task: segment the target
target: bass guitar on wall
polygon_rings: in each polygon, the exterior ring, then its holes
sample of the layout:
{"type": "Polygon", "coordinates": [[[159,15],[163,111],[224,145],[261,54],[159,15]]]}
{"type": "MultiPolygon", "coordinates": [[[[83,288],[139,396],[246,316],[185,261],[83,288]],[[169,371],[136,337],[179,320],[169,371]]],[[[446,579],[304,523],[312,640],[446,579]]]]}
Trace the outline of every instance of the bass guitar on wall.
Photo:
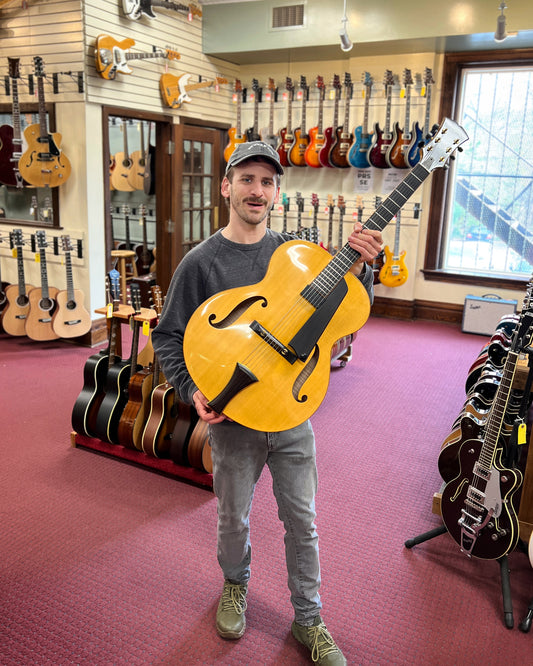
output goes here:
{"type": "MultiPolygon", "coordinates": [[[[193,381],[207,398],[212,409],[247,427],[268,432],[283,430],[298,425],[311,416],[323,400],[329,380],[331,349],[335,342],[359,329],[369,316],[370,306],[368,295],[362,284],[349,270],[361,256],[347,243],[332,257],[316,244],[295,240],[284,243],[274,251],[265,278],[256,284],[220,292],[203,303],[191,316],[184,337],[184,358],[193,381]],[[269,405],[269,409],[260,409],[258,405],[269,405]]],[[[424,148],[424,157],[366,221],[366,228],[382,230],[433,170],[442,167],[468,137],[465,131],[451,119],[445,119],[433,141],[424,148]]]]}
{"type": "Polygon", "coordinates": [[[192,76],[191,74],[184,74],[177,76],[167,73],[163,73],[160,78],[160,90],[164,103],[171,108],[180,108],[184,102],[189,103],[193,101],[188,93],[191,91],[214,86],[217,88],[221,85],[228,83],[227,79],[220,77],[211,80],[207,80],[189,83],[192,76]]]}
{"type": "Polygon", "coordinates": [[[122,0],[123,10],[126,17],[133,20],[138,20],[144,16],[150,19],[155,19],[156,15],[153,11],[152,7],[159,7],[187,14],[191,20],[193,16],[201,17],[203,13],[201,9],[192,3],[188,4],[178,3],[171,0],[122,0]]]}
{"type": "Polygon", "coordinates": [[[168,49],[163,50],[161,49],[151,52],[131,53],[130,50],[136,43],[132,38],[127,38],[123,40],[119,41],[108,35],[104,34],[100,34],[96,39],[95,54],[95,64],[97,73],[103,78],[110,80],[114,80],[117,73],[127,74],[131,74],[133,70],[129,67],[128,62],[132,60],[159,58],[173,60],[179,59],[181,55],[175,51],[168,49]]]}

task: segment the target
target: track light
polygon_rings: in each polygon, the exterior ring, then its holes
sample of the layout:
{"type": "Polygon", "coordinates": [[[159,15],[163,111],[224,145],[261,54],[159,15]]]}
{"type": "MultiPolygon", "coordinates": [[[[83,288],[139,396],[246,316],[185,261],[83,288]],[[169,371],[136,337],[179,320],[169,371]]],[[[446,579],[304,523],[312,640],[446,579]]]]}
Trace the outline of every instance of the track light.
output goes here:
{"type": "Polygon", "coordinates": [[[509,36],[506,30],[506,17],[503,12],[507,7],[506,2],[502,1],[499,7],[501,14],[497,18],[497,23],[496,30],[494,34],[494,41],[499,42],[503,41],[509,36]]]}
{"type": "Polygon", "coordinates": [[[353,47],[353,43],[348,35],[346,25],[348,21],[346,14],[346,0],[344,0],[344,14],[342,20],[341,18],[342,28],[339,33],[340,39],[341,44],[340,45],[342,51],[346,52],[350,51],[353,47]]]}

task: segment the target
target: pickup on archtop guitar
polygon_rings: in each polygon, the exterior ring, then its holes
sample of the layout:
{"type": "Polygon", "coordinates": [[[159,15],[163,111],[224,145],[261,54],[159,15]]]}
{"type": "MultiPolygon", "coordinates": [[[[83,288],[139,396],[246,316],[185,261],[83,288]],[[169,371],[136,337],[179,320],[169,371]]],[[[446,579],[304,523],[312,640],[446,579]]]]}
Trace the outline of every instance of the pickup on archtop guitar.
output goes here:
{"type": "Polygon", "coordinates": [[[30,309],[27,317],[25,321],[25,331],[27,336],[31,339],[40,341],[53,340],[60,336],[53,330],[52,318],[57,306],[56,298],[59,290],[54,287],[49,287],[48,280],[46,254],[46,248],[48,244],[46,240],[46,231],[40,230],[35,233],[40,267],[41,287],[32,289],[28,295],[30,305],[30,309]]]}
{"type": "Polygon", "coordinates": [[[110,80],[114,80],[117,73],[127,74],[131,74],[133,70],[129,67],[128,61],[138,59],[162,58],[164,59],[175,60],[181,58],[180,54],[173,50],[167,49],[161,49],[151,52],[130,53],[130,49],[135,45],[135,40],[129,38],[119,41],[108,35],[104,34],[100,34],[96,39],[95,54],[95,64],[97,73],[103,78],[110,80]]]}
{"type": "Polygon", "coordinates": [[[409,168],[408,154],[410,145],[412,140],[412,135],[410,129],[411,89],[413,81],[411,69],[404,69],[403,86],[405,105],[405,118],[403,130],[401,129],[398,122],[394,123],[393,138],[387,157],[389,163],[391,167],[400,168],[409,168]]]}
{"type": "Polygon", "coordinates": [[[277,89],[273,78],[269,78],[267,86],[268,93],[266,95],[268,103],[269,113],[269,119],[268,126],[261,131],[262,140],[269,145],[275,150],[277,151],[279,140],[279,135],[274,132],[274,107],[276,99],[276,95],[277,89]]]}
{"type": "Polygon", "coordinates": [[[321,166],[330,168],[333,166],[330,162],[330,152],[335,141],[338,123],[339,105],[341,90],[341,83],[338,75],[334,75],[332,87],[334,92],[334,109],[332,125],[324,130],[324,141],[319,151],[318,156],[319,162],[321,166]]]}
{"type": "Polygon", "coordinates": [[[67,289],[56,292],[56,296],[57,308],[53,314],[52,325],[55,332],[60,338],[67,338],[78,337],[88,332],[91,328],[91,317],[84,305],[84,295],[82,291],[74,288],[71,253],[72,249],[71,241],[68,235],[61,236],[62,249],[65,260],[67,289]]]}
{"type": "Polygon", "coordinates": [[[370,163],[368,160],[368,152],[370,148],[372,135],[368,130],[369,106],[373,82],[372,76],[366,71],[363,76],[364,96],[364,112],[362,125],[357,126],[354,131],[354,139],[348,154],[348,160],[351,165],[358,169],[366,169],[370,167],[370,163]]]}
{"type": "Polygon", "coordinates": [[[37,187],[55,187],[67,182],[71,172],[71,163],[60,148],[61,140],[61,134],[48,132],[47,117],[44,90],[44,72],[43,61],[40,56],[34,56],[34,69],[37,82],[39,123],[30,125],[23,131],[27,144],[27,149],[19,159],[18,166],[21,176],[31,185],[37,187]]]}
{"type": "MultiPolygon", "coordinates": [[[[368,318],[370,307],[368,295],[360,281],[350,272],[350,268],[361,256],[347,243],[332,257],[315,244],[294,240],[282,244],[274,253],[264,279],[256,284],[220,292],[200,305],[190,319],[184,335],[184,358],[193,381],[207,398],[212,409],[248,427],[264,431],[280,431],[295,426],[309,418],[322,402],[329,381],[331,348],[337,340],[358,330],[368,318]],[[269,404],[268,411],[257,406],[269,404]]],[[[425,147],[424,157],[366,221],[366,227],[381,230],[434,169],[442,167],[468,137],[465,131],[451,119],[445,119],[433,141],[425,147]]]]}
{"type": "Polygon", "coordinates": [[[118,444],[118,427],[121,415],[128,400],[128,387],[131,376],[141,368],[137,363],[140,328],[142,324],[139,318],[141,307],[140,287],[135,283],[131,283],[130,288],[131,302],[133,310],[131,317],[133,331],[130,355],[128,359],[118,359],[114,356],[110,356],[110,362],[108,366],[104,391],[105,395],[102,400],[96,417],[94,431],[95,435],[102,440],[114,444],[118,444]]]}
{"type": "Polygon", "coordinates": [[[286,167],[291,166],[289,159],[289,153],[294,141],[294,135],[292,125],[292,107],[294,96],[294,85],[291,78],[287,76],[286,80],[287,112],[287,122],[285,127],[280,130],[279,134],[280,138],[277,150],[282,166],[286,167]]]}
{"type": "Polygon", "coordinates": [[[234,94],[233,94],[236,105],[236,125],[228,130],[228,137],[229,141],[224,150],[224,158],[227,163],[230,157],[237,145],[246,142],[246,135],[243,134],[242,129],[242,106],[243,92],[241,80],[235,79],[234,94]]]}
{"type": "Polygon", "coordinates": [[[34,287],[29,284],[25,284],[23,249],[24,242],[21,229],[14,229],[10,234],[11,245],[16,253],[18,278],[18,285],[12,284],[6,287],[5,294],[6,294],[7,304],[2,313],[2,324],[5,332],[13,336],[21,336],[25,335],[25,322],[29,312],[30,304],[28,294],[34,287]]]}
{"type": "Polygon", "coordinates": [[[307,165],[313,168],[318,168],[322,167],[319,158],[319,153],[324,143],[325,139],[323,128],[323,110],[325,95],[325,84],[322,76],[317,76],[316,82],[316,86],[319,92],[318,107],[318,120],[317,125],[309,129],[309,144],[306,149],[304,155],[305,161],[307,165]]]}
{"type": "Polygon", "coordinates": [[[186,14],[192,19],[193,16],[201,17],[203,13],[201,9],[192,3],[188,4],[177,3],[170,0],[122,0],[123,10],[126,17],[133,20],[138,20],[144,16],[150,19],[155,19],[156,15],[153,11],[152,7],[158,7],[168,9],[186,14]]]}
{"type": "Polygon", "coordinates": [[[521,471],[503,467],[502,460],[503,449],[500,440],[503,421],[510,396],[518,359],[520,352],[531,344],[533,333],[533,314],[528,312],[522,318],[513,338],[498,388],[491,407],[483,437],[467,439],[461,445],[459,455],[459,473],[453,480],[446,484],[442,492],[441,507],[442,517],[447,530],[465,555],[484,559],[499,559],[515,547],[518,540],[519,532],[517,512],[513,504],[513,496],[523,481],[521,471]]]}
{"type": "Polygon", "coordinates": [[[405,260],[406,250],[400,251],[399,248],[400,241],[401,211],[399,210],[396,215],[396,224],[394,246],[392,253],[388,245],[384,246],[384,250],[385,259],[379,273],[379,279],[382,284],[388,287],[397,287],[403,285],[408,278],[408,270],[405,264],[405,260]]]}
{"type": "Polygon", "coordinates": [[[336,168],[350,168],[350,163],[347,156],[353,140],[353,135],[349,129],[350,102],[353,94],[353,85],[351,79],[351,75],[345,72],[344,88],[345,94],[344,117],[344,121],[342,125],[336,128],[334,142],[329,154],[329,161],[332,166],[336,168]]]}
{"type": "Polygon", "coordinates": [[[417,121],[413,126],[412,139],[408,152],[408,158],[409,166],[413,167],[420,159],[421,153],[421,146],[428,142],[432,137],[437,126],[433,126],[433,132],[430,127],[430,116],[432,96],[432,87],[435,82],[433,81],[432,70],[426,67],[424,74],[424,81],[423,94],[426,98],[425,113],[424,125],[421,129],[417,121]]]}
{"type": "Polygon", "coordinates": [[[390,126],[391,122],[392,89],[394,84],[394,76],[391,70],[386,70],[384,78],[385,93],[386,99],[386,116],[383,130],[380,129],[379,124],[375,122],[371,145],[368,154],[368,158],[371,165],[377,168],[390,168],[387,156],[393,137],[390,126]]]}
{"type": "Polygon", "coordinates": [[[300,126],[294,132],[294,141],[289,153],[288,158],[291,166],[302,167],[308,166],[304,156],[309,143],[309,136],[306,127],[306,107],[309,90],[305,76],[301,76],[299,85],[302,104],[301,117],[301,121],[300,126]]]}
{"type": "Polygon", "coordinates": [[[9,77],[11,84],[12,110],[12,125],[1,125],[0,130],[0,183],[13,187],[22,188],[24,184],[23,179],[19,171],[18,163],[22,155],[22,148],[23,144],[22,137],[20,109],[18,91],[18,80],[20,77],[19,62],[19,58],[8,58],[9,72],[9,77]]]}
{"type": "Polygon", "coordinates": [[[228,83],[227,79],[220,77],[211,80],[207,80],[189,83],[192,75],[187,73],[177,76],[167,73],[163,73],[160,78],[160,90],[164,103],[171,108],[180,108],[184,102],[189,103],[193,101],[188,93],[191,91],[214,86],[217,88],[221,85],[228,83]]]}
{"type": "Polygon", "coordinates": [[[83,372],[83,387],[73,407],[71,422],[75,432],[92,437],[96,436],[95,425],[98,411],[105,394],[106,381],[108,369],[116,362],[120,362],[121,356],[117,355],[119,320],[114,314],[118,312],[120,305],[120,274],[117,269],[112,269],[106,279],[108,293],[107,318],[110,323],[107,349],[89,357],[85,364],[83,372]]]}
{"type": "Polygon", "coordinates": [[[254,107],[253,118],[253,125],[246,130],[246,139],[248,142],[261,140],[261,134],[259,133],[258,120],[258,114],[261,88],[257,79],[252,79],[253,103],[254,107]]]}

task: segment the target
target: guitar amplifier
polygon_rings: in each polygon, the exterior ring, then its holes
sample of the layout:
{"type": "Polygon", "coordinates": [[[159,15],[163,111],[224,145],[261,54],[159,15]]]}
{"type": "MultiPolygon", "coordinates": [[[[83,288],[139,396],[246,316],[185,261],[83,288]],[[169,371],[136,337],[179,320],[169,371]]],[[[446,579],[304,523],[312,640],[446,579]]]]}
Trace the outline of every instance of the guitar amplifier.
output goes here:
{"type": "Polygon", "coordinates": [[[462,332],[491,336],[494,332],[501,318],[510,314],[516,313],[517,304],[517,300],[506,300],[494,294],[487,294],[483,296],[466,295],[463,312],[462,327],[462,332]]]}

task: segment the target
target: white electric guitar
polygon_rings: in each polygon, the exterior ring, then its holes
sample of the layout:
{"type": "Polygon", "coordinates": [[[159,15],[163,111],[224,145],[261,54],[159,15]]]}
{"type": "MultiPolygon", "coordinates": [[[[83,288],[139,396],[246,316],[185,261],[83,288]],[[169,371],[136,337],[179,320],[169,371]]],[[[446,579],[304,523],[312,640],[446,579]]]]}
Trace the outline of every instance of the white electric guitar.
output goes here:
{"type": "Polygon", "coordinates": [[[153,11],[153,6],[169,9],[187,14],[192,19],[193,16],[202,17],[202,10],[192,3],[187,5],[166,0],[123,0],[123,11],[127,18],[134,20],[139,20],[143,15],[150,19],[155,19],[156,15],[153,11]]]}

